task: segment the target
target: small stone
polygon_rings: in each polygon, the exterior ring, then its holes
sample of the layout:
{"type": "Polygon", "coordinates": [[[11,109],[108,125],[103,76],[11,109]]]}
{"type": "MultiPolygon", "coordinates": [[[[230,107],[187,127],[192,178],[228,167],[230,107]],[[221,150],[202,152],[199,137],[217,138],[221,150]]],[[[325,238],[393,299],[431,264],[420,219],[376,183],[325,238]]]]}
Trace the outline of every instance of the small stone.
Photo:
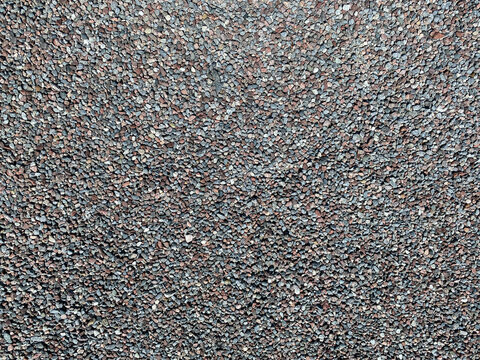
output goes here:
{"type": "Polygon", "coordinates": [[[10,334],[9,334],[6,332],[4,332],[3,337],[6,343],[10,344],[11,343],[12,343],[11,337],[10,334]]]}
{"type": "Polygon", "coordinates": [[[430,35],[433,39],[438,40],[443,38],[444,36],[443,34],[437,31],[433,31],[430,35]]]}

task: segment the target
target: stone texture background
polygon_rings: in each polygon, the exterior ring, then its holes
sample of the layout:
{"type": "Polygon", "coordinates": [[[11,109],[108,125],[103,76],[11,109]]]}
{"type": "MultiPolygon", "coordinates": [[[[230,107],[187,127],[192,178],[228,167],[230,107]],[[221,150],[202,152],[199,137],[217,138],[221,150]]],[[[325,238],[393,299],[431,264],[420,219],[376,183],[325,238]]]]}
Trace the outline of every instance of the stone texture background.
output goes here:
{"type": "Polygon", "coordinates": [[[0,6],[0,329],[0,359],[475,359],[480,352],[479,239],[479,130],[480,6],[478,1],[129,1],[4,1],[0,6]]]}

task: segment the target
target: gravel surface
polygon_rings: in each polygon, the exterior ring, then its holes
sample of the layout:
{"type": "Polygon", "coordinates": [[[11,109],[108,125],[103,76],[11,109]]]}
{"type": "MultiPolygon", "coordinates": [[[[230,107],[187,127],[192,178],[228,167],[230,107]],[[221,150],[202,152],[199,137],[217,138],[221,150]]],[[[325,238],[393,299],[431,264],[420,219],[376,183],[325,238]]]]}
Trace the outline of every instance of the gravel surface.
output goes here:
{"type": "Polygon", "coordinates": [[[166,1],[123,0],[18,1],[0,3],[0,359],[478,359],[480,355],[480,118],[480,1],[316,1],[200,0],[166,1]]]}

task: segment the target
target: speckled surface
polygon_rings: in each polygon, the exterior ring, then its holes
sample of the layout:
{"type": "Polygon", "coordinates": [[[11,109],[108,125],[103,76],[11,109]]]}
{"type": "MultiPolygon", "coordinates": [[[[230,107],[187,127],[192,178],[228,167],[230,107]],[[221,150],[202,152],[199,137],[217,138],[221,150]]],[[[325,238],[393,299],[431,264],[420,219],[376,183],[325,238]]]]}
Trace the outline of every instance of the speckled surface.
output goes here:
{"type": "Polygon", "coordinates": [[[0,334],[0,359],[476,359],[479,355],[479,146],[479,34],[480,7],[478,1],[175,1],[79,1],[7,1],[0,4],[0,334]]]}

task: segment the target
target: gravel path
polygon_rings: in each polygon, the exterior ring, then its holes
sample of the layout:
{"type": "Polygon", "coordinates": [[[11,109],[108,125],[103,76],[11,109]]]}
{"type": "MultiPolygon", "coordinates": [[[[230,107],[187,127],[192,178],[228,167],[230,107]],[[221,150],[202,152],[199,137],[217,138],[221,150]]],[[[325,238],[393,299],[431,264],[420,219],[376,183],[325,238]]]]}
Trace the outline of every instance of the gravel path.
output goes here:
{"type": "Polygon", "coordinates": [[[480,355],[480,106],[480,1],[329,1],[189,0],[19,1],[1,2],[0,8],[0,359],[477,359],[480,355]]]}

